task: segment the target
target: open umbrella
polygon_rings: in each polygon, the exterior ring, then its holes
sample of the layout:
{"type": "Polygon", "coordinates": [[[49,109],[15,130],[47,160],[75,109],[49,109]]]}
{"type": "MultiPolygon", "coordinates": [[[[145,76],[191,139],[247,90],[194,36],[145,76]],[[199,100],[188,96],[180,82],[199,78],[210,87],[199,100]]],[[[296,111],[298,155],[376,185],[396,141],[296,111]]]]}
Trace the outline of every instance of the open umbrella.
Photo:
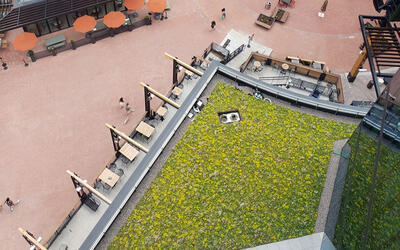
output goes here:
{"type": "Polygon", "coordinates": [[[96,21],[94,17],[86,15],[85,15],[76,19],[74,23],[73,24],[75,30],[82,33],[86,33],[92,30],[93,30],[96,25],[96,21]]]}
{"type": "Polygon", "coordinates": [[[38,40],[35,34],[33,33],[27,32],[25,32],[20,34],[14,39],[13,44],[13,46],[18,50],[29,50],[33,48],[36,44],[38,40]]]}
{"type": "Polygon", "coordinates": [[[120,12],[113,11],[104,16],[104,21],[103,21],[106,26],[110,28],[117,28],[119,27],[125,23],[125,18],[126,18],[124,14],[120,12]]]}
{"type": "Polygon", "coordinates": [[[163,12],[167,7],[167,1],[165,0],[149,0],[148,4],[147,2],[147,7],[150,11],[158,13],[163,12]]]}
{"type": "Polygon", "coordinates": [[[124,3],[125,7],[129,10],[138,10],[142,7],[144,6],[144,0],[125,0],[124,3]]]}

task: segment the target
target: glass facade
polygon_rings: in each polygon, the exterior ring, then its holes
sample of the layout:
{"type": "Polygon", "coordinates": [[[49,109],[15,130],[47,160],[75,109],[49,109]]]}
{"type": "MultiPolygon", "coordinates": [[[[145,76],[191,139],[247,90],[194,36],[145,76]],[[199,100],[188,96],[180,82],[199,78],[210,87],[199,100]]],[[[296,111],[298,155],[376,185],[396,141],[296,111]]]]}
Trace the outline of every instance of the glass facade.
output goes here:
{"type": "Polygon", "coordinates": [[[387,99],[385,94],[377,101],[347,143],[351,146],[351,151],[342,200],[338,223],[336,229],[334,243],[338,249],[400,249],[400,102],[387,99]]]}
{"type": "Polygon", "coordinates": [[[112,11],[126,11],[126,8],[123,6],[122,1],[117,0],[94,6],[73,12],[44,20],[40,21],[36,23],[30,24],[23,27],[24,31],[34,33],[38,36],[42,36],[51,33],[55,32],[72,27],[75,20],[79,17],[84,15],[88,15],[92,16],[97,19],[103,18],[106,14],[112,11]]]}

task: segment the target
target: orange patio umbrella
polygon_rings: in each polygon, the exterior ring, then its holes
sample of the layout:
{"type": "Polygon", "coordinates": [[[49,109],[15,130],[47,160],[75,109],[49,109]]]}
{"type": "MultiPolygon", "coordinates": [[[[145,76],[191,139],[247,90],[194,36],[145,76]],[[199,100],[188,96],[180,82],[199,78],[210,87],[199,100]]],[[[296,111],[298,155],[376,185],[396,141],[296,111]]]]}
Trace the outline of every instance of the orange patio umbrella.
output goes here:
{"type": "Polygon", "coordinates": [[[29,50],[33,48],[36,44],[38,40],[35,34],[33,33],[27,32],[23,32],[16,37],[13,42],[13,46],[18,50],[29,50]]]}
{"type": "Polygon", "coordinates": [[[124,24],[125,22],[125,18],[126,18],[124,14],[120,12],[114,11],[113,11],[104,16],[104,21],[103,21],[106,26],[110,28],[117,28],[124,24]]]}
{"type": "Polygon", "coordinates": [[[124,6],[129,10],[138,10],[142,7],[144,6],[144,0],[125,0],[124,2],[124,6]]]}
{"type": "Polygon", "coordinates": [[[86,15],[85,15],[76,19],[74,23],[73,24],[75,30],[82,33],[86,33],[92,30],[93,30],[96,25],[96,21],[94,17],[86,15]]]}
{"type": "Polygon", "coordinates": [[[163,12],[167,7],[167,1],[165,0],[149,0],[148,4],[147,2],[147,7],[150,11],[158,13],[163,12]]]}

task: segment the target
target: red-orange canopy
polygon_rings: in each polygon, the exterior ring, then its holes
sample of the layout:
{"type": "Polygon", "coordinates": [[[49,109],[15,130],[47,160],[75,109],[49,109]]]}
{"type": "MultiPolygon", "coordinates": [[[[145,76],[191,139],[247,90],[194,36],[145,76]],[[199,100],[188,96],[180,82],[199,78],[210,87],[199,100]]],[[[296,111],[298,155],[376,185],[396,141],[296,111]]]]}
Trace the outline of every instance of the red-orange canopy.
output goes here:
{"type": "Polygon", "coordinates": [[[124,3],[125,7],[129,10],[138,10],[142,7],[144,6],[144,0],[125,0],[124,3]]]}
{"type": "Polygon", "coordinates": [[[126,18],[124,14],[120,12],[114,11],[111,12],[104,16],[104,21],[103,21],[106,26],[110,28],[117,28],[124,24],[125,22],[125,18],[126,18]]]}
{"type": "Polygon", "coordinates": [[[35,34],[33,33],[27,32],[25,32],[20,34],[14,39],[13,44],[13,46],[18,50],[29,50],[33,48],[36,44],[38,40],[35,34]]]}
{"type": "Polygon", "coordinates": [[[96,21],[94,17],[86,15],[85,15],[76,19],[74,23],[73,24],[75,30],[82,33],[85,33],[90,31],[93,30],[96,25],[96,21]]]}
{"type": "Polygon", "coordinates": [[[148,10],[155,12],[163,12],[167,7],[167,0],[149,0],[149,3],[148,1],[147,6],[148,10]]]}

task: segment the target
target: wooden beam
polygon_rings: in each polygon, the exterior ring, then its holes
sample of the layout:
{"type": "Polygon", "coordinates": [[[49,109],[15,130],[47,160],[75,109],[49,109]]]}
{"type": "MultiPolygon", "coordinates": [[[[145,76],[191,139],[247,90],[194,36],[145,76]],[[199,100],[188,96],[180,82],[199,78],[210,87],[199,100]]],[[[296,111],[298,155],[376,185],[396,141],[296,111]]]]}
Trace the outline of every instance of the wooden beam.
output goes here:
{"type": "Polygon", "coordinates": [[[165,55],[168,59],[173,60],[174,60],[180,65],[188,70],[189,70],[196,74],[200,76],[203,76],[203,72],[200,71],[196,69],[182,61],[171,55],[167,53],[165,53],[165,55]]]}
{"type": "Polygon", "coordinates": [[[18,228],[19,232],[24,236],[38,248],[41,250],[47,250],[43,245],[30,235],[24,230],[22,228],[18,228]]]}
{"type": "Polygon", "coordinates": [[[145,88],[150,92],[166,102],[178,109],[180,108],[180,105],[175,102],[171,100],[167,97],[155,90],[146,84],[142,82],[141,81],[140,85],[145,88]]]}
{"type": "Polygon", "coordinates": [[[132,139],[128,136],[107,123],[106,122],[106,127],[112,130],[117,134],[123,138],[125,140],[138,148],[146,153],[150,150],[148,149],[132,139]]]}
{"type": "Polygon", "coordinates": [[[110,205],[111,203],[111,201],[103,195],[88,184],[81,179],[81,178],[77,176],[72,172],[70,170],[66,170],[67,173],[73,178],[77,181],[83,186],[85,187],[91,192],[97,196],[105,202],[110,205]]]}

